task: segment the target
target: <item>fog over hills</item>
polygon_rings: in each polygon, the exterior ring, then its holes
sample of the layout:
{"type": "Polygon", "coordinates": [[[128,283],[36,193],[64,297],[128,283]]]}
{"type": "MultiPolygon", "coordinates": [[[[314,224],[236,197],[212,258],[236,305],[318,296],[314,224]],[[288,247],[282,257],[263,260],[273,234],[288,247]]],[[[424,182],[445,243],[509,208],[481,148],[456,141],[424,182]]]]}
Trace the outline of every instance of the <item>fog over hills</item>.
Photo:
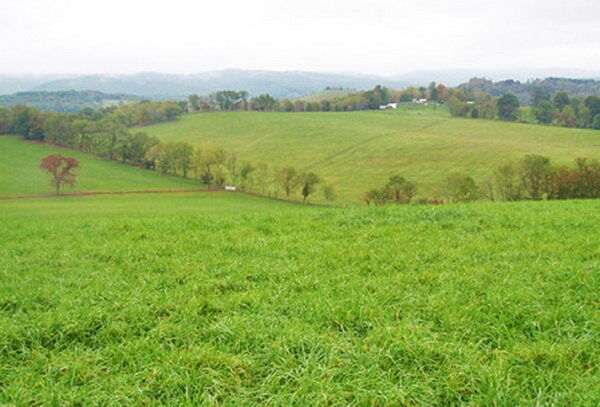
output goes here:
{"type": "Polygon", "coordinates": [[[297,98],[330,87],[340,87],[361,90],[371,88],[378,84],[398,89],[408,84],[402,81],[378,76],[340,73],[327,73],[292,71],[283,72],[250,70],[235,70],[231,69],[204,73],[183,75],[179,74],[141,73],[126,75],[91,75],[55,80],[36,85],[33,90],[94,90],[111,93],[127,93],[152,98],[182,98],[194,93],[204,95],[213,91],[229,89],[234,90],[246,90],[252,95],[268,93],[278,98],[297,98]]]}
{"type": "Polygon", "coordinates": [[[91,90],[108,93],[127,94],[156,99],[171,98],[184,98],[193,93],[203,95],[219,90],[247,90],[252,96],[268,93],[278,98],[299,98],[321,90],[327,87],[357,90],[363,90],[371,88],[378,84],[396,89],[403,88],[409,85],[424,86],[433,81],[451,86],[466,82],[473,77],[485,77],[495,80],[510,79],[523,80],[553,76],[576,78],[600,78],[600,70],[596,72],[570,69],[497,71],[489,72],[478,70],[427,70],[390,76],[365,75],[354,73],[330,73],[322,72],[225,69],[217,71],[192,74],[171,74],[148,72],[110,75],[106,74],[88,75],[69,74],[41,75],[0,75],[0,94],[8,94],[25,91],[78,91],[91,90]]]}

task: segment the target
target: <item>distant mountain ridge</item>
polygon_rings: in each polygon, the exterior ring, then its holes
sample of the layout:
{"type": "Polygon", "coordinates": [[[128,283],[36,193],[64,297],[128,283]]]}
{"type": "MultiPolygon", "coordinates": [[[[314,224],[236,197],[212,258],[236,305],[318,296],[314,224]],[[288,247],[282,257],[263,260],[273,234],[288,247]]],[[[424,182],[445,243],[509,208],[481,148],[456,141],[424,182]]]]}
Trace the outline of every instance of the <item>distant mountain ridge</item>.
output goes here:
{"type": "MultiPolygon", "coordinates": [[[[97,91],[109,94],[124,94],[153,99],[183,99],[191,94],[206,95],[211,92],[221,90],[247,90],[252,97],[266,92],[278,98],[298,99],[322,91],[326,88],[338,89],[367,90],[379,84],[394,89],[400,89],[410,85],[417,86],[426,86],[433,81],[450,86],[464,84],[471,78],[483,78],[491,82],[490,78],[513,78],[506,81],[492,82],[502,84],[500,88],[511,88],[506,86],[511,81],[521,85],[515,85],[515,92],[523,93],[520,86],[526,86],[533,81],[541,81],[545,85],[549,79],[540,79],[519,81],[515,79],[548,77],[555,81],[561,78],[600,78],[600,71],[552,70],[558,75],[546,75],[547,71],[530,71],[518,70],[512,73],[503,71],[491,72],[468,70],[454,70],[422,71],[392,76],[367,75],[352,73],[333,73],[298,71],[278,71],[227,69],[218,71],[190,74],[169,74],[149,72],[143,72],[131,74],[107,75],[102,74],[92,75],[0,75],[0,95],[26,91],[97,91]]],[[[572,86],[567,82],[562,82],[579,93],[581,86],[572,86]]],[[[567,81],[578,81],[581,79],[563,79],[567,81]]],[[[519,96],[524,101],[527,96],[519,96]]]]}
{"type": "Polygon", "coordinates": [[[322,90],[327,87],[340,87],[364,90],[372,88],[377,84],[398,89],[408,83],[383,77],[370,75],[325,73],[297,71],[275,72],[277,71],[235,70],[231,69],[198,74],[183,75],[152,73],[139,73],[127,75],[92,75],[54,80],[35,86],[34,90],[56,91],[61,90],[95,90],[103,92],[132,94],[156,99],[173,98],[184,98],[191,94],[205,95],[213,91],[222,90],[245,90],[254,96],[264,93],[268,93],[278,98],[298,98],[322,90]]]}

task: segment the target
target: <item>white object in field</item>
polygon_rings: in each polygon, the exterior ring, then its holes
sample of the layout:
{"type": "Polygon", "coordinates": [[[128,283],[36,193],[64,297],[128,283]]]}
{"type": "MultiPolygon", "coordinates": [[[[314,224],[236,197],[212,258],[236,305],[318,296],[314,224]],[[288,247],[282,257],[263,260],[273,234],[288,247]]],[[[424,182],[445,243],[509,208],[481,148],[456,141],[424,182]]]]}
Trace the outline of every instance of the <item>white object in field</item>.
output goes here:
{"type": "Polygon", "coordinates": [[[385,105],[380,105],[379,109],[383,110],[392,109],[397,109],[397,103],[393,102],[385,105]]]}
{"type": "Polygon", "coordinates": [[[230,191],[236,191],[236,186],[230,185],[226,185],[225,188],[225,190],[230,191]]]}

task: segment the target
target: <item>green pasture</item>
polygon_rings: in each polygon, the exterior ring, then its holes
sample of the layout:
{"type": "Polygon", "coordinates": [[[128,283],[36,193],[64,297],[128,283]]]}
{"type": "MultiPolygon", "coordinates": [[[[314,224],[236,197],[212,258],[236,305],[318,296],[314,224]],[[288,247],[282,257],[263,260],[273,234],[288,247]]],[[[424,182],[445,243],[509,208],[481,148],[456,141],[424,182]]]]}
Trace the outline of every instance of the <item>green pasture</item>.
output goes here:
{"type": "Polygon", "coordinates": [[[241,159],[255,162],[264,162],[272,166],[292,165],[301,170],[314,171],[336,187],[340,202],[358,202],[366,190],[384,184],[391,175],[399,174],[417,182],[419,196],[431,198],[444,196],[443,180],[447,174],[454,171],[467,172],[480,184],[490,177],[496,167],[508,160],[516,160],[529,153],[546,155],[558,164],[569,164],[578,157],[600,158],[600,132],[595,130],[572,129],[537,125],[469,119],[452,118],[443,107],[435,111],[429,106],[402,105],[398,111],[286,113],[238,112],[202,113],[187,115],[178,121],[142,128],[148,133],[169,141],[186,141],[196,145],[211,141],[227,149],[236,151],[241,159]]]}
{"type": "Polygon", "coordinates": [[[291,405],[430,406],[533,406],[540,405],[597,406],[600,402],[598,294],[600,290],[600,201],[535,202],[336,209],[314,208],[225,193],[51,198],[0,201],[0,405],[160,405],[287,406],[291,405]]]}
{"type": "Polygon", "coordinates": [[[81,168],[77,170],[77,184],[74,188],[66,187],[63,192],[117,191],[142,190],[200,189],[204,187],[196,181],[164,175],[129,165],[114,162],[72,150],[39,143],[22,141],[19,137],[5,136],[0,136],[0,196],[52,194],[54,190],[49,183],[51,177],[39,168],[41,159],[51,154],[60,154],[78,159],[81,168]]]}

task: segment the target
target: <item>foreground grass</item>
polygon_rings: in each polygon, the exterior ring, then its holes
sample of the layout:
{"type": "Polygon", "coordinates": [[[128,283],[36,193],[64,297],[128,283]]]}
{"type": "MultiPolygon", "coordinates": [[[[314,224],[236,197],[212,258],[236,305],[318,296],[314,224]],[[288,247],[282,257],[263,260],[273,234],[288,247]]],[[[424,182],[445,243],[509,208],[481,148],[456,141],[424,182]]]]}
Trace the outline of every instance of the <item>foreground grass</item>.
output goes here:
{"type": "Polygon", "coordinates": [[[172,177],[128,165],[106,160],[75,151],[49,145],[31,142],[26,142],[16,137],[6,136],[0,136],[0,196],[50,194],[54,192],[53,188],[49,185],[50,176],[44,173],[39,167],[40,160],[50,154],[60,154],[75,158],[80,161],[81,168],[77,170],[78,174],[77,185],[73,188],[65,188],[64,192],[107,191],[147,190],[201,189],[202,185],[197,182],[176,177],[172,177]]]}
{"type": "Polygon", "coordinates": [[[255,198],[230,203],[231,207],[257,208],[224,216],[219,210],[231,196],[198,197],[193,212],[192,198],[180,202],[184,212],[177,214],[177,201],[161,205],[157,200],[138,213],[139,201],[129,207],[130,218],[118,197],[101,197],[102,216],[80,216],[75,207],[95,206],[96,197],[45,200],[51,207],[62,200],[67,207],[63,215],[46,216],[45,204],[0,202],[0,404],[81,405],[261,405],[598,405],[598,322],[600,201],[455,205],[428,207],[321,209],[283,211],[261,206],[255,198]]]}
{"type": "Polygon", "coordinates": [[[199,192],[195,193],[149,194],[137,194],[94,196],[66,196],[38,199],[16,199],[0,200],[0,219],[43,221],[54,219],[59,221],[69,217],[80,218],[94,218],[106,216],[128,218],[144,218],[156,216],[207,215],[217,215],[221,216],[261,212],[274,213],[285,211],[316,209],[313,206],[256,197],[237,193],[217,192],[199,192]]]}
{"type": "Polygon", "coordinates": [[[293,165],[300,169],[314,171],[336,186],[340,202],[358,202],[366,190],[385,183],[391,175],[400,174],[418,183],[420,197],[440,197],[444,195],[443,180],[451,171],[463,171],[469,173],[480,183],[490,176],[495,168],[508,160],[522,158],[523,154],[535,153],[549,156],[556,164],[571,164],[574,158],[582,156],[600,158],[600,131],[572,129],[535,125],[469,119],[451,118],[443,108],[435,112],[429,107],[409,105],[398,111],[378,111],[335,113],[258,113],[254,112],[202,113],[184,116],[180,121],[143,128],[145,132],[165,140],[182,140],[197,145],[210,140],[227,149],[237,151],[242,159],[274,165],[293,165]]]}

